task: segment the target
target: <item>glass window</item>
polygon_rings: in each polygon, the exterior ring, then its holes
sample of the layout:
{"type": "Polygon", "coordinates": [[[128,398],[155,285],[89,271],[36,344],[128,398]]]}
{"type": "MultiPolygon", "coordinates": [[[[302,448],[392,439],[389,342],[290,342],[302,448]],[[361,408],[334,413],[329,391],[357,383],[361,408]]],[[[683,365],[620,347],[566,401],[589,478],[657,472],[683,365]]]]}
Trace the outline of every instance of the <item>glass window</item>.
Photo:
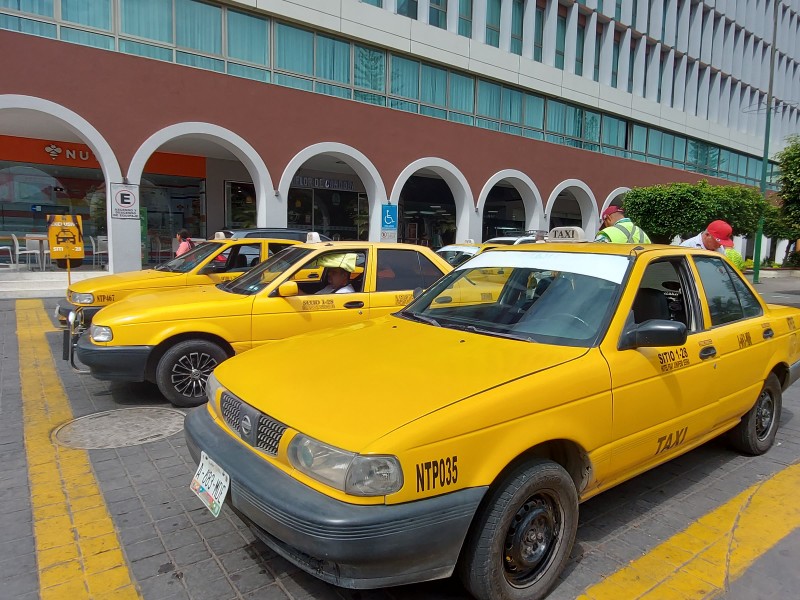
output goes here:
{"type": "Polygon", "coordinates": [[[511,42],[510,51],[515,54],[521,55],[522,51],[523,31],[524,0],[513,0],[512,5],[511,38],[511,42]]]}
{"type": "Polygon", "coordinates": [[[173,62],[173,52],[171,49],[122,39],[119,42],[119,48],[121,52],[164,61],[173,62]]]}
{"type": "Polygon", "coordinates": [[[22,12],[35,14],[45,16],[54,16],[53,11],[53,0],[0,0],[0,8],[7,8],[21,11],[22,12]]]}
{"type": "Polygon", "coordinates": [[[522,92],[506,87],[502,87],[502,113],[501,118],[505,121],[515,123],[522,123],[522,118],[523,96],[522,92]]]}
{"type": "Polygon", "coordinates": [[[543,43],[543,33],[544,9],[537,6],[535,12],[534,44],[534,60],[540,62],[542,61],[543,43]]]}
{"type": "Polygon", "coordinates": [[[604,146],[611,146],[619,148],[626,148],[626,135],[627,125],[625,121],[608,115],[602,115],[602,142],[604,146]]]}
{"type": "Polygon", "coordinates": [[[575,68],[575,74],[580,76],[583,75],[583,59],[585,44],[585,25],[579,22],[577,30],[576,45],[575,68]]]}
{"type": "Polygon", "coordinates": [[[477,114],[488,117],[500,119],[501,90],[501,86],[497,84],[491,83],[484,80],[479,80],[478,85],[478,99],[477,114]]]}
{"type": "Polygon", "coordinates": [[[391,108],[408,112],[417,113],[419,112],[419,107],[416,103],[398,99],[390,98],[389,103],[389,107],[391,108]]]}
{"type": "Polygon", "coordinates": [[[263,65],[269,65],[268,27],[269,23],[266,19],[228,9],[227,14],[227,34],[228,56],[233,58],[263,65]]]}
{"type": "Polygon", "coordinates": [[[44,37],[56,38],[56,25],[8,15],[0,14],[0,29],[36,35],[44,37]]]}
{"type": "Polygon", "coordinates": [[[612,72],[611,83],[612,87],[617,87],[618,79],[618,73],[619,59],[620,51],[619,40],[615,40],[613,44],[612,65],[612,72]]]}
{"type": "Polygon", "coordinates": [[[220,72],[224,72],[224,63],[222,60],[201,56],[179,51],[176,51],[176,63],[220,72]]]}
{"type": "Polygon", "coordinates": [[[448,121],[455,122],[470,125],[474,125],[474,117],[454,112],[448,112],[448,121]]]}
{"type": "Polygon", "coordinates": [[[447,117],[447,111],[443,109],[428,107],[421,104],[419,112],[420,114],[437,118],[446,119],[447,117]]]}
{"type": "Polygon", "coordinates": [[[356,90],[354,93],[354,100],[378,106],[386,106],[386,100],[385,96],[363,92],[356,90]]]}
{"type": "Polygon", "coordinates": [[[430,0],[429,5],[429,24],[443,29],[447,29],[447,9],[446,11],[447,0],[430,0]]]}
{"type": "Polygon", "coordinates": [[[423,64],[421,68],[421,92],[420,101],[442,107],[447,106],[447,70],[429,65],[423,64]]]}
{"type": "Polygon", "coordinates": [[[113,37],[65,27],[61,26],[61,39],[68,42],[109,50],[114,50],[114,39],[113,37]]]}
{"type": "Polygon", "coordinates": [[[680,162],[680,163],[684,163],[686,158],[686,138],[675,136],[674,142],[673,153],[673,159],[680,162]]]}
{"type": "Polygon", "coordinates": [[[222,36],[221,8],[192,0],[176,0],[176,42],[178,46],[186,47],[213,54],[221,54],[222,36]]]}
{"type": "Polygon", "coordinates": [[[419,76],[420,62],[393,55],[391,55],[391,94],[407,98],[415,99],[419,99],[419,76]]]}
{"type": "Polygon", "coordinates": [[[500,26],[501,0],[487,0],[486,33],[486,44],[499,48],[500,26]]]}
{"type": "Polygon", "coordinates": [[[557,19],[556,41],[555,58],[555,67],[563,70],[564,66],[565,41],[566,37],[566,17],[559,15],[557,19]]]}
{"type": "Polygon", "coordinates": [[[412,290],[416,288],[426,288],[436,281],[442,276],[441,272],[428,258],[413,250],[392,250],[378,249],[378,255],[376,292],[382,292],[408,290],[412,290]]]}
{"type": "Polygon", "coordinates": [[[601,115],[598,113],[590,111],[584,111],[584,119],[582,135],[583,139],[593,142],[600,142],[600,119],[601,115]]]}
{"type": "Polygon", "coordinates": [[[352,91],[349,87],[345,87],[319,82],[315,82],[315,91],[322,94],[343,98],[350,99],[352,95],[352,91]]]}
{"type": "Polygon", "coordinates": [[[532,94],[525,94],[525,104],[524,123],[527,127],[531,127],[536,129],[543,130],[544,128],[545,105],[545,101],[543,97],[532,94]]]}
{"type": "Polygon", "coordinates": [[[325,36],[319,35],[316,38],[316,77],[324,79],[349,84],[350,82],[350,46],[349,42],[325,36]]]}
{"type": "Polygon", "coordinates": [[[386,57],[385,52],[378,50],[358,45],[355,45],[354,50],[355,54],[354,59],[354,82],[356,86],[369,89],[383,92],[385,89],[385,79],[386,57]]]}
{"type": "Polygon", "coordinates": [[[729,266],[725,265],[732,282],[737,295],[742,307],[745,318],[761,316],[763,312],[761,305],[756,297],[742,280],[741,275],[729,266]]]}
{"type": "Polygon", "coordinates": [[[270,82],[270,72],[265,70],[243,65],[241,65],[234,63],[228,63],[228,74],[235,76],[266,82],[270,82]]]}
{"type": "Polygon", "coordinates": [[[313,75],[314,36],[312,32],[300,29],[278,22],[275,27],[275,64],[277,68],[307,75],[313,75]]]}
{"type": "Polygon", "coordinates": [[[369,4],[377,7],[382,8],[382,0],[362,0],[363,3],[369,4]]]}
{"type": "Polygon", "coordinates": [[[742,319],[745,315],[729,271],[721,258],[695,256],[694,258],[708,304],[712,326],[722,325],[742,319]]]}
{"type": "Polygon", "coordinates": [[[279,73],[274,73],[274,83],[288,87],[309,91],[313,91],[313,81],[311,80],[279,73]]]}
{"type": "Polygon", "coordinates": [[[650,129],[647,147],[647,154],[650,156],[654,156],[658,157],[661,156],[661,142],[662,132],[654,129],[650,129]]]}
{"type": "Polygon", "coordinates": [[[475,83],[474,78],[456,73],[451,72],[449,76],[449,107],[457,111],[468,113],[474,113],[474,93],[475,83]]]}
{"type": "Polygon", "coordinates": [[[121,20],[122,33],[169,43],[173,42],[173,11],[172,0],[120,0],[121,20]]]}
{"type": "Polygon", "coordinates": [[[459,0],[459,11],[458,34],[465,37],[471,38],[472,28],[472,0],[459,0]]]}
{"type": "Polygon", "coordinates": [[[397,14],[402,15],[409,17],[413,19],[417,19],[418,9],[418,4],[417,0],[397,0],[397,14]]]}
{"type": "Polygon", "coordinates": [[[644,154],[646,152],[647,134],[647,128],[641,125],[633,124],[632,127],[632,141],[631,150],[635,152],[644,154]]]}
{"type": "Polygon", "coordinates": [[[111,0],[61,0],[61,13],[63,20],[100,29],[111,30],[111,0]]]}

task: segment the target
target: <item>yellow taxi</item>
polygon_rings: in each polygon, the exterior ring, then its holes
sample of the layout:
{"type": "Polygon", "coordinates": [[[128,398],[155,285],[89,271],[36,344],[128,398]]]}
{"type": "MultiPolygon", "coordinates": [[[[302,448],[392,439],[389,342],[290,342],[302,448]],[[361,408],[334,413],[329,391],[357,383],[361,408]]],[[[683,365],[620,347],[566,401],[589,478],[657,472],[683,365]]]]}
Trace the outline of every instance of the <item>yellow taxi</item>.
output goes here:
{"type": "Polygon", "coordinates": [[[296,245],[272,257],[235,280],[219,285],[150,293],[140,293],[106,307],[95,315],[90,330],[77,341],[77,358],[99,379],[155,382],[168,400],[179,406],[191,406],[206,401],[205,387],[208,376],[217,364],[234,355],[271,341],[306,332],[346,324],[354,324],[395,311],[411,301],[415,289],[428,287],[452,268],[429,248],[407,244],[360,242],[317,242],[296,245]]]}
{"type": "Polygon", "coordinates": [[[162,290],[216,284],[234,279],[250,268],[277,252],[300,242],[286,239],[216,239],[201,243],[188,252],[153,268],[98,277],[74,282],[66,290],[66,303],[60,302],[56,309],[56,315],[62,322],[67,320],[69,312],[76,312],[79,321],[88,327],[94,314],[105,306],[122,299],[133,293],[145,290],[162,290]]]}
{"type": "Polygon", "coordinates": [[[552,587],[568,559],[576,534],[580,502],[723,434],[744,454],[762,454],[772,447],[780,419],[782,392],[800,376],[799,309],[767,304],[721,254],[673,246],[578,243],[546,243],[489,250],[456,267],[402,310],[378,319],[278,341],[223,363],[207,381],[208,403],[188,413],[185,429],[188,447],[199,468],[190,486],[215,514],[227,503],[268,546],[312,575],[345,588],[373,588],[444,578],[457,572],[469,592],[480,599],[543,598],[552,587]],[[483,278],[482,287],[496,286],[491,301],[453,302],[453,292],[487,270],[505,277],[483,278]]]}
{"type": "Polygon", "coordinates": [[[471,258],[485,250],[500,246],[500,244],[476,243],[472,240],[468,239],[460,243],[450,244],[437,249],[436,253],[443,258],[454,267],[471,258]]]}

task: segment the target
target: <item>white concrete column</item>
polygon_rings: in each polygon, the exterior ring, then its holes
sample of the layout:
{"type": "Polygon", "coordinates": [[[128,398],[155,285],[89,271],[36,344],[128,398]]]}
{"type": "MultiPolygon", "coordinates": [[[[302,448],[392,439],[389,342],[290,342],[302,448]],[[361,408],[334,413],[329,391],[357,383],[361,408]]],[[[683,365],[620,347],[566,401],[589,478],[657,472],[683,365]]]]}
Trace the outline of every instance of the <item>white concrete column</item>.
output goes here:
{"type": "Polygon", "coordinates": [[[658,88],[660,77],[660,54],[661,44],[659,43],[647,47],[647,60],[645,90],[645,98],[652,101],[656,102],[658,98],[658,88]]]}
{"type": "Polygon", "coordinates": [[[739,130],[739,122],[741,114],[741,82],[737,82],[731,85],[731,90],[729,114],[728,125],[731,130],[739,130]]]}
{"type": "Polygon", "coordinates": [[[447,31],[457,34],[458,33],[459,13],[459,0],[447,0],[447,31]]]}
{"type": "Polygon", "coordinates": [[[674,78],[674,71],[675,51],[672,47],[666,56],[663,72],[661,79],[661,104],[665,106],[672,106],[672,94],[674,78]]]}
{"type": "Polygon", "coordinates": [[[536,4],[536,0],[526,0],[524,5],[523,22],[523,33],[522,56],[529,59],[533,59],[534,54],[535,38],[536,4]]]}
{"type": "Polygon", "coordinates": [[[383,2],[383,6],[384,10],[386,10],[392,13],[396,13],[397,11],[397,4],[396,0],[384,0],[383,2]]]}
{"type": "Polygon", "coordinates": [[[664,29],[664,44],[668,46],[674,47],[676,43],[678,6],[678,0],[664,0],[667,2],[666,17],[666,21],[664,29]]]}
{"type": "Polygon", "coordinates": [[[699,78],[697,106],[697,116],[704,119],[708,118],[708,109],[710,86],[710,80],[711,70],[708,66],[700,69],[699,78]]]}
{"type": "Polygon", "coordinates": [[[677,59],[677,63],[675,69],[673,95],[673,107],[674,107],[680,110],[685,104],[686,84],[688,59],[686,55],[683,55],[677,59]]]}
{"type": "Polygon", "coordinates": [[[720,72],[712,73],[709,96],[708,107],[708,120],[719,123],[719,110],[720,100],[721,82],[722,76],[720,72]]]}
{"type": "Polygon", "coordinates": [[[584,55],[583,59],[584,71],[584,76],[592,80],[594,79],[595,51],[597,32],[597,13],[593,12],[586,18],[586,25],[584,43],[584,55]]]}
{"type": "Polygon", "coordinates": [[[500,26],[499,48],[510,53],[512,22],[512,6],[511,0],[502,0],[501,3],[500,26]]]}
{"type": "Polygon", "coordinates": [[[634,24],[634,29],[639,32],[646,33],[648,20],[649,0],[634,0],[637,4],[637,10],[636,21],[634,24]]]}
{"type": "Polygon", "coordinates": [[[712,44],[711,64],[720,69],[722,65],[722,58],[724,41],[725,19],[723,18],[716,18],[714,26],[714,34],[712,44]]]}
{"type": "Polygon", "coordinates": [[[691,115],[695,115],[697,108],[697,102],[699,75],[699,70],[700,64],[696,61],[694,61],[687,66],[687,80],[685,93],[684,106],[685,112],[691,115]]]}
{"type": "Polygon", "coordinates": [[[421,23],[425,24],[429,24],[429,20],[430,10],[429,0],[418,0],[417,9],[417,20],[421,23]]]}
{"type": "Polygon", "coordinates": [[[485,43],[486,39],[486,27],[487,5],[487,0],[473,0],[473,12],[472,16],[473,20],[472,25],[472,39],[477,42],[485,43]]]}
{"type": "Polygon", "coordinates": [[[632,13],[633,3],[637,0],[623,0],[622,2],[620,22],[624,24],[629,27],[633,26],[632,21],[632,13]]]}
{"type": "Polygon", "coordinates": [[[689,30],[688,48],[688,52],[690,56],[696,59],[700,57],[702,38],[702,12],[703,4],[696,4],[691,7],[689,30]]]}
{"type": "Polygon", "coordinates": [[[660,40],[663,17],[663,4],[665,0],[653,0],[650,6],[651,15],[650,14],[648,35],[654,39],[660,40]]]}
{"type": "Polygon", "coordinates": [[[722,71],[731,74],[731,72],[733,61],[733,51],[735,31],[735,27],[733,23],[725,24],[722,64],[722,71]]]}
{"type": "Polygon", "coordinates": [[[729,127],[729,111],[731,103],[731,78],[727,76],[723,76],[721,83],[720,98],[718,110],[718,122],[724,126],[729,127]]]}
{"type": "Polygon", "coordinates": [[[714,12],[711,9],[703,14],[703,18],[701,46],[701,50],[700,57],[703,62],[707,63],[711,63],[713,34],[714,12]]]}
{"type": "Polygon", "coordinates": [[[566,25],[565,46],[564,70],[574,74],[575,70],[576,48],[577,41],[578,9],[579,5],[576,3],[568,8],[566,25]]]}
{"type": "Polygon", "coordinates": [[[678,20],[677,26],[676,49],[681,52],[686,53],[688,50],[688,45],[690,25],[691,8],[691,4],[690,0],[679,0],[677,20],[678,20]]]}
{"type": "Polygon", "coordinates": [[[646,47],[647,37],[641,37],[636,42],[636,47],[634,57],[634,61],[633,94],[644,98],[645,88],[645,77],[646,71],[645,67],[646,53],[646,47]]]}
{"type": "Polygon", "coordinates": [[[544,14],[543,43],[542,62],[547,65],[554,66],[555,60],[558,9],[559,5],[557,0],[548,0],[544,14]]]}
{"type": "Polygon", "coordinates": [[[631,30],[626,28],[622,34],[620,40],[620,47],[618,60],[617,77],[617,89],[627,91],[627,86],[630,70],[632,66],[630,63],[630,52],[631,30]]]}

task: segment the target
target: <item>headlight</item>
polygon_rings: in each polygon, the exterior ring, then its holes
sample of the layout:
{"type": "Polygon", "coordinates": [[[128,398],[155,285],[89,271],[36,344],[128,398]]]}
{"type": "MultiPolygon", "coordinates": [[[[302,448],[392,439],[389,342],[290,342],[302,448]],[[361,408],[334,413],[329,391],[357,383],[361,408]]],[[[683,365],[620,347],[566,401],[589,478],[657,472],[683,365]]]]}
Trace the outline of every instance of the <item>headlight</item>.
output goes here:
{"type": "Polygon", "coordinates": [[[113,334],[111,328],[109,327],[92,324],[90,328],[90,336],[93,341],[98,342],[109,342],[113,340],[113,334]]]}
{"type": "Polygon", "coordinates": [[[212,372],[209,376],[206,382],[206,394],[210,409],[215,415],[217,414],[215,400],[218,390],[226,390],[219,382],[214,373],[212,372]]]}
{"type": "Polygon", "coordinates": [[[94,302],[94,298],[93,294],[89,293],[83,293],[71,292],[69,298],[70,302],[74,304],[91,304],[94,302]]]}
{"type": "Polygon", "coordinates": [[[325,484],[349,494],[361,496],[381,496],[396,492],[401,488],[403,483],[402,472],[399,462],[395,456],[364,456],[342,450],[326,444],[302,434],[297,434],[290,443],[288,449],[288,458],[294,468],[325,484]]]}

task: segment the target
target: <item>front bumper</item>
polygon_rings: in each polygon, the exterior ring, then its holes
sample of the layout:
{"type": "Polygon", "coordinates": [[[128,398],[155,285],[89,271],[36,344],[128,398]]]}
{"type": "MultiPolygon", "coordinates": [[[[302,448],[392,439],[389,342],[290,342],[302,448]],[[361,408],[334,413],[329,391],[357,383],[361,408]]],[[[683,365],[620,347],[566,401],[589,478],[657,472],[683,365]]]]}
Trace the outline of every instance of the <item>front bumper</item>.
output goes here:
{"type": "Polygon", "coordinates": [[[145,381],[145,372],[148,359],[153,348],[152,346],[99,346],[93,343],[87,331],[79,338],[76,348],[76,353],[79,360],[90,369],[91,373],[95,378],[103,380],[138,382],[145,381]]]}
{"type": "Polygon", "coordinates": [[[279,554],[310,574],[335,585],[351,588],[375,588],[449,577],[452,573],[474,515],[486,491],[485,487],[467,489],[431,498],[398,505],[353,505],[328,497],[299,482],[262,459],[243,443],[232,437],[213,421],[204,405],[190,412],[185,421],[185,433],[189,450],[197,463],[202,449],[231,476],[229,500],[235,512],[241,516],[259,538],[279,554]]]}
{"type": "Polygon", "coordinates": [[[54,316],[61,325],[68,325],[69,312],[76,312],[79,316],[79,320],[82,325],[88,328],[91,323],[94,316],[97,312],[103,308],[102,306],[90,306],[74,305],[64,300],[60,300],[56,307],[54,316]]]}

